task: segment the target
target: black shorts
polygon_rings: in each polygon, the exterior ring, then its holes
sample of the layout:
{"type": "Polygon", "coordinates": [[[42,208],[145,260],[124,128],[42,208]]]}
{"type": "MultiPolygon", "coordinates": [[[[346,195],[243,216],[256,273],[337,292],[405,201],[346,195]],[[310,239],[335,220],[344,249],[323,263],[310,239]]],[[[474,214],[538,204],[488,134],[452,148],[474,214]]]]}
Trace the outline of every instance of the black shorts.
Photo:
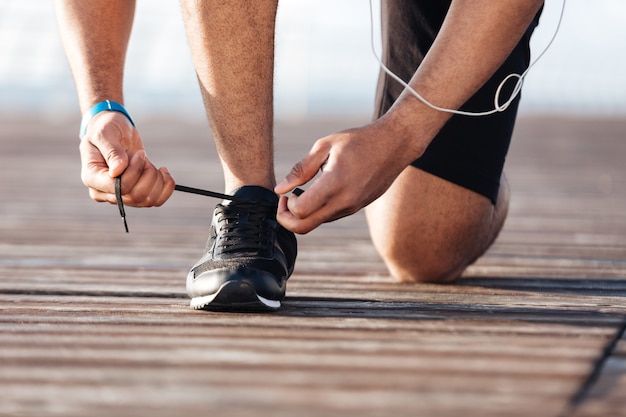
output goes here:
{"type": "MultiPolygon", "coordinates": [[[[430,144],[423,156],[416,160],[411,165],[487,197],[495,204],[497,198],[503,167],[513,131],[520,96],[503,112],[481,117],[453,115],[430,144]]],[[[435,39],[449,8],[450,0],[382,0],[383,61],[387,67],[405,81],[410,80],[435,39]]],[[[529,41],[532,33],[538,22],[539,13],[521,40],[504,63],[484,86],[460,108],[466,111],[479,112],[493,109],[496,91],[503,79],[512,73],[522,74],[530,63],[529,41]]],[[[376,117],[383,115],[391,106],[403,90],[402,86],[381,71],[376,96],[376,117]]],[[[508,99],[516,81],[510,79],[501,93],[501,103],[508,99]]]]}

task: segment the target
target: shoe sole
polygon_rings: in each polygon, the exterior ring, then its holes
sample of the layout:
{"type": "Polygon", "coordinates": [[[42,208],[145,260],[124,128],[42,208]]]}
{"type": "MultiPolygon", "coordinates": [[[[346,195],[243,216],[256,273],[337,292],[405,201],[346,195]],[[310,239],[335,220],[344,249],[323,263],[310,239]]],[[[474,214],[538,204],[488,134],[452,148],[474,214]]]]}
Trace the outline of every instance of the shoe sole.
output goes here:
{"type": "Polygon", "coordinates": [[[247,311],[251,310],[272,311],[278,310],[281,306],[280,300],[270,300],[258,295],[253,287],[245,282],[233,281],[226,282],[213,294],[205,296],[192,298],[190,304],[191,308],[197,310],[226,310],[247,311]]]}

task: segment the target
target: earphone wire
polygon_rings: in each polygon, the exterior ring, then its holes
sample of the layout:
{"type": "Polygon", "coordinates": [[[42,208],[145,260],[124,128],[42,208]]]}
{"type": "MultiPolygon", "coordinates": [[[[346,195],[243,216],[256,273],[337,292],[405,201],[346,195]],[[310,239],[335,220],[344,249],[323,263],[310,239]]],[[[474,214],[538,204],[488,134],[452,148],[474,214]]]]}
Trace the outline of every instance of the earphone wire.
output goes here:
{"type": "Polygon", "coordinates": [[[494,109],[482,112],[471,112],[444,108],[431,103],[421,95],[412,87],[389,69],[383,62],[377,51],[376,53],[374,34],[374,13],[372,0],[369,0],[370,16],[370,39],[372,52],[380,67],[386,74],[399,83],[413,95],[423,103],[434,110],[458,115],[479,117],[486,116],[505,111],[520,93],[525,78],[531,69],[545,54],[552,45],[560,29],[565,10],[566,0],[562,0],[562,5],[557,25],[553,35],[548,43],[539,55],[533,60],[522,74],[513,73],[504,78],[496,90],[494,97],[494,109]],[[506,102],[501,105],[499,104],[501,92],[503,88],[510,79],[518,79],[509,98],[506,102]]]}

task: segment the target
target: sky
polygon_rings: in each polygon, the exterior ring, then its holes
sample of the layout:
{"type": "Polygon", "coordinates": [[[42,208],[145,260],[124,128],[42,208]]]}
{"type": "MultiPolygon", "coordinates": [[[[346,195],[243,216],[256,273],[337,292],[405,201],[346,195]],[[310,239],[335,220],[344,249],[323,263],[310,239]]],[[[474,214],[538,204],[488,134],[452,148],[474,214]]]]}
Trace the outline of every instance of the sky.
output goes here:
{"type": "MultiPolygon", "coordinates": [[[[277,118],[297,118],[318,116],[370,115],[372,111],[378,68],[371,49],[369,4],[367,0],[282,0],[279,9],[276,38],[275,105],[277,118]]],[[[525,82],[521,110],[522,114],[613,116],[626,117],[626,0],[567,0],[563,22],[552,46],[530,72],[525,82]]],[[[55,117],[76,117],[78,110],[73,83],[60,41],[51,0],[0,0],[0,113],[32,112],[55,117]]],[[[186,41],[178,3],[174,0],[138,0],[136,19],[128,53],[125,83],[126,104],[133,113],[168,113],[191,118],[204,114],[186,41]]],[[[533,39],[532,48],[534,59],[541,53],[555,32],[563,0],[547,0],[543,17],[533,39]]],[[[380,52],[378,4],[374,4],[374,29],[376,48],[380,52]]]]}

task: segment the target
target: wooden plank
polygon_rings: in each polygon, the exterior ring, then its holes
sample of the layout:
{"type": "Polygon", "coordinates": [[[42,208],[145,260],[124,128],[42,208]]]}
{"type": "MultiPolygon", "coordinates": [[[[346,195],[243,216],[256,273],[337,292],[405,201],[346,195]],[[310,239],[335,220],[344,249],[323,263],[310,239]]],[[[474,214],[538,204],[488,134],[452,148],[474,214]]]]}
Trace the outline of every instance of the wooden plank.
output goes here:
{"type": "Polygon", "coordinates": [[[9,386],[1,404],[20,407],[32,400],[34,386],[45,407],[65,407],[66,414],[79,413],[96,403],[108,410],[134,412],[136,402],[170,411],[171,401],[178,402],[180,411],[191,412],[199,409],[203,390],[219,393],[220,398],[207,400],[230,411],[233,404],[220,402],[239,391],[253,409],[267,410],[269,398],[261,397],[261,390],[273,398],[280,392],[290,396],[289,403],[277,402],[278,413],[301,410],[316,410],[311,415],[340,412],[381,416],[384,409],[407,415],[426,410],[454,414],[468,407],[487,415],[497,415],[506,409],[530,411],[521,398],[541,405],[540,415],[553,415],[578,380],[587,374],[589,361],[612,331],[594,327],[592,333],[575,326],[508,322],[499,324],[491,320],[467,320],[431,321],[416,319],[329,318],[270,315],[194,314],[181,306],[172,313],[167,306],[132,306],[132,298],[125,306],[106,300],[100,305],[83,305],[80,299],[52,308],[43,304],[40,308],[25,306],[9,316],[3,314],[4,334],[0,355],[6,365],[0,373],[0,381],[9,386]],[[144,386],[166,391],[153,401],[144,386]],[[186,392],[193,398],[176,396],[177,389],[186,392]],[[451,398],[464,398],[464,402],[447,403],[451,398]],[[114,401],[99,396],[104,389],[114,401]],[[316,402],[329,396],[335,401],[316,402]]]}
{"type": "Polygon", "coordinates": [[[609,357],[604,362],[600,373],[598,379],[587,394],[581,407],[580,406],[572,416],[576,417],[609,416],[622,416],[626,414],[626,334],[624,334],[609,357]]]}
{"type": "MultiPolygon", "coordinates": [[[[90,203],[78,177],[75,125],[15,119],[2,121],[0,133],[0,169],[8,180],[0,183],[0,415],[128,416],[205,414],[294,416],[418,416],[555,416],[562,411],[593,370],[595,362],[626,316],[626,170],[623,165],[625,120],[521,120],[507,165],[513,193],[510,218],[496,245],[454,285],[400,285],[392,282],[370,243],[362,212],[299,239],[300,257],[282,310],[275,314],[232,314],[189,311],[183,285],[188,268],[201,256],[214,200],[178,193],[161,209],[127,209],[131,234],[125,235],[115,206],[90,203]]],[[[151,121],[140,121],[151,158],[169,167],[180,183],[220,190],[222,178],[214,149],[207,145],[205,122],[151,121]]],[[[277,173],[282,176],[306,152],[315,138],[362,121],[314,121],[277,125],[277,173]]],[[[611,389],[599,385],[578,411],[584,415],[620,415],[621,375],[617,376],[611,389]]],[[[608,362],[608,370],[619,369],[624,346],[621,342],[608,362]]]]}

